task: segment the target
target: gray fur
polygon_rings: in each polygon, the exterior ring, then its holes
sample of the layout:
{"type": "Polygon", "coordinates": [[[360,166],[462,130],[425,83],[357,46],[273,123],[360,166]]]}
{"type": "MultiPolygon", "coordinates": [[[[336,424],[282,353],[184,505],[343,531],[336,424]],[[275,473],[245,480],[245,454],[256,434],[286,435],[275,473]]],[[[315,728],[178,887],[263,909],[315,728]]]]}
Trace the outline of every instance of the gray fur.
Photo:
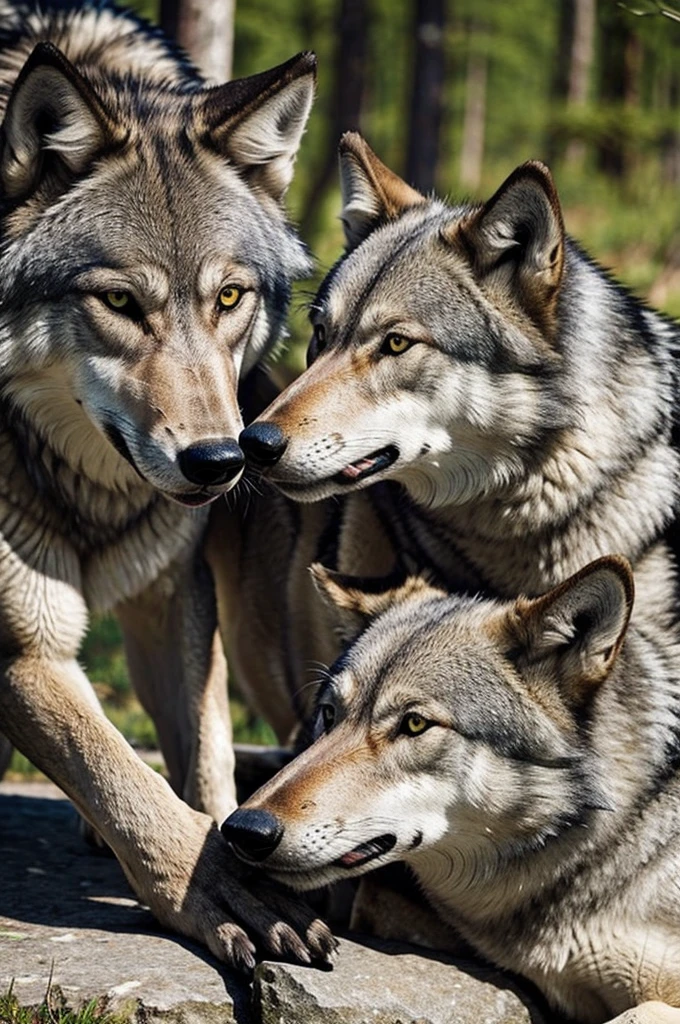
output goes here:
{"type": "Polygon", "coordinates": [[[201,550],[208,503],[231,489],[241,471],[236,437],[242,425],[237,385],[279,338],[292,280],[308,270],[307,254],[285,219],[282,202],[313,95],[315,58],[307,53],[258,76],[210,89],[158,31],[104,3],[77,7],[2,3],[0,39],[0,435],[0,723],[7,738],[58,783],[116,854],[138,895],[165,924],[206,944],[216,956],[244,969],[254,965],[254,946],[247,929],[270,949],[309,959],[309,949],[329,952],[329,933],[318,921],[304,940],[283,919],[304,920],[286,900],[269,911],[230,871],[214,822],[235,806],[231,726],[213,580],[201,550]],[[173,788],[143,764],[104,716],[77,659],[90,611],[115,609],[122,623],[131,676],[143,704],[155,720],[173,788]],[[215,444],[236,455],[231,477],[203,479],[187,468],[186,452],[215,444]]]}
{"type": "Polygon", "coordinates": [[[680,864],[680,648],[664,629],[626,629],[632,598],[631,575],[622,559],[601,559],[540,599],[503,602],[450,596],[422,584],[391,595],[377,615],[375,597],[331,580],[329,594],[344,610],[362,604],[370,624],[334,669],[319,693],[318,741],[242,806],[233,819],[240,824],[236,848],[248,860],[247,813],[253,810],[273,815],[280,829],[279,841],[261,864],[279,880],[300,889],[313,888],[401,859],[409,863],[433,908],[484,957],[535,982],[555,1007],[585,1024],[598,1024],[635,1006],[641,1022],[675,1018],[670,1007],[680,1007],[680,935],[676,881],[680,864]],[[363,846],[388,835],[394,842],[388,850],[362,860],[363,846]],[[408,716],[416,714],[427,726],[409,735],[408,716]],[[659,1019],[655,1009],[650,1000],[669,1004],[659,1019]]]}
{"type": "Polygon", "coordinates": [[[347,251],[330,272],[310,307],[314,327],[309,368],[276,398],[250,429],[262,424],[279,427],[287,446],[276,463],[254,469],[281,494],[252,499],[242,542],[250,574],[238,591],[256,616],[281,625],[275,649],[234,637],[232,644],[250,679],[268,679],[300,706],[313,694],[313,663],[333,661],[340,647],[305,573],[315,559],[348,574],[374,578],[391,573],[400,561],[425,570],[450,591],[508,597],[540,594],[593,558],[620,551],[634,563],[640,600],[634,614],[662,619],[670,630],[677,630],[676,557],[680,461],[677,440],[679,330],[676,324],[630,295],[564,234],[557,193],[547,168],[533,162],[516,170],[485,205],[457,205],[420,195],[386,169],[358,136],[349,136],[340,144],[347,251]],[[279,574],[266,563],[273,530],[286,549],[279,574]],[[377,451],[397,450],[397,460],[362,476],[377,451]],[[386,354],[383,347],[393,332],[414,342],[399,355],[386,354]]]}
{"type": "MultiPolygon", "coordinates": [[[[521,591],[538,594],[596,556],[620,550],[636,563],[650,555],[676,517],[679,461],[673,435],[678,392],[676,355],[680,341],[677,325],[640,303],[602,271],[562,231],[557,198],[547,171],[528,165],[517,170],[485,207],[455,206],[424,197],[389,215],[377,204],[362,235],[328,275],[310,309],[315,332],[324,331],[323,348],[311,341],[312,366],[256,421],[278,424],[289,443],[277,464],[267,471],[268,479],[297,502],[352,495],[361,490],[394,531],[401,546],[453,588],[512,596],[521,591]],[[354,481],[346,467],[390,444],[400,456],[388,467],[354,481]],[[402,355],[380,354],[386,338],[396,331],[415,342],[402,355]],[[559,270],[542,264],[537,238],[549,247],[559,238],[562,256],[559,270]],[[544,204],[532,221],[532,202],[544,204]]],[[[361,566],[339,567],[364,575],[361,566]]],[[[348,162],[354,150],[345,148],[342,159],[348,162]]]]}

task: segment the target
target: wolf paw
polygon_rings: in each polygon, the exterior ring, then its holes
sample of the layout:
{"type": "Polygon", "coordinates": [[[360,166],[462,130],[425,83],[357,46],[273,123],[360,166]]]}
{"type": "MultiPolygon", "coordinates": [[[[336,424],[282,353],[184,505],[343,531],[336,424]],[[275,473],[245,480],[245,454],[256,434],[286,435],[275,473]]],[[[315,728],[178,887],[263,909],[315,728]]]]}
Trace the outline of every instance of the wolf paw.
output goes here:
{"type": "Polygon", "coordinates": [[[145,857],[146,877],[140,876],[126,864],[126,871],[135,889],[161,923],[205,945],[218,958],[238,970],[247,972],[253,969],[259,955],[292,958],[304,963],[315,961],[330,962],[337,944],[326,924],[296,897],[246,869],[231,853],[213,821],[205,815],[187,809],[189,820],[178,821],[176,834],[181,840],[181,850],[168,851],[167,843],[151,862],[145,857]]]}

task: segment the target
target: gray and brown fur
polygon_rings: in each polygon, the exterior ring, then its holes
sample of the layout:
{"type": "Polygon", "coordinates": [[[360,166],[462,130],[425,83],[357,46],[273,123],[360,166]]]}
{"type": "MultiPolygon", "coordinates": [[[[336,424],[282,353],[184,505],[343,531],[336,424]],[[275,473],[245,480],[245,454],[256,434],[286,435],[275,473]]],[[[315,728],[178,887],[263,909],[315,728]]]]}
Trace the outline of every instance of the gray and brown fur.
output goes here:
{"type": "Polygon", "coordinates": [[[449,595],[418,578],[393,591],[366,592],[359,581],[316,569],[317,580],[333,603],[345,635],[361,633],[334,667],[318,693],[317,741],[235,812],[222,828],[241,856],[295,889],[304,890],[362,874],[399,858],[411,866],[426,900],[475,950],[493,963],[535,982],[554,1008],[585,1024],[680,1022],[680,646],[662,624],[628,625],[633,602],[633,579],[629,564],[618,556],[597,560],[541,597],[502,601],[449,595]]]}
{"type": "Polygon", "coordinates": [[[241,476],[239,381],[268,352],[280,333],[292,281],[307,271],[309,257],[285,219],[282,203],[313,96],[315,58],[307,53],[249,79],[210,88],[156,30],[105,3],[75,7],[2,4],[0,38],[0,473],[0,731],[14,744],[61,786],[117,855],[137,893],[162,922],[206,944],[217,956],[244,967],[253,964],[254,943],[307,958],[328,949],[327,931],[273,893],[250,894],[229,867],[215,823],[235,806],[225,659],[217,632],[215,588],[200,549],[208,502],[225,494],[241,476]],[[91,611],[114,610],[122,623],[131,675],[141,701],[154,719],[173,787],[143,764],[104,716],[76,659],[91,611]]]}
{"type": "Polygon", "coordinates": [[[346,573],[369,577],[390,573],[401,557],[453,591],[508,597],[540,594],[595,557],[619,550],[634,563],[642,613],[662,617],[672,629],[676,619],[674,535],[678,500],[678,326],[631,296],[565,235],[558,196],[548,169],[535,161],[516,169],[484,205],[454,205],[418,194],[383,165],[360,136],[350,134],[341,140],[340,160],[346,251],[324,281],[311,307],[310,365],[241,436],[241,444],[265,482],[281,492],[251,508],[239,542],[250,573],[239,595],[253,620],[274,588],[273,574],[257,567],[258,551],[275,532],[290,551],[282,560],[281,601],[261,618],[280,623],[288,646],[247,648],[242,655],[252,679],[280,680],[281,690],[299,691],[311,679],[310,662],[332,660],[338,650],[305,571],[314,559],[346,573]],[[410,342],[400,355],[386,352],[391,334],[410,342]],[[262,441],[277,443],[266,463],[257,461],[262,441]],[[377,472],[360,475],[366,457],[377,472]],[[306,630],[305,614],[320,625],[306,630]],[[301,594],[310,611],[302,613],[301,594]]]}

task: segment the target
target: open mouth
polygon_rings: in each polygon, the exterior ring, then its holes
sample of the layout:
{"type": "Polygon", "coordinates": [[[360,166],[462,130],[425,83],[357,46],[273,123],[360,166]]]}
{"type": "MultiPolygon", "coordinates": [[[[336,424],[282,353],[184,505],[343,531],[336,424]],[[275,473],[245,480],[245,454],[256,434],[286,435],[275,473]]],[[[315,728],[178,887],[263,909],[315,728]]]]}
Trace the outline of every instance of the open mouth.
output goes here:
{"type": "Polygon", "coordinates": [[[384,834],[373,839],[368,842],[359,845],[338,859],[335,863],[346,868],[354,868],[364,864],[382,855],[392,849],[396,843],[396,837],[392,834],[384,834]]]}
{"type": "Polygon", "coordinates": [[[399,449],[394,445],[389,445],[348,465],[333,477],[336,482],[342,484],[354,484],[385,469],[394,463],[399,455],[399,449]]]}

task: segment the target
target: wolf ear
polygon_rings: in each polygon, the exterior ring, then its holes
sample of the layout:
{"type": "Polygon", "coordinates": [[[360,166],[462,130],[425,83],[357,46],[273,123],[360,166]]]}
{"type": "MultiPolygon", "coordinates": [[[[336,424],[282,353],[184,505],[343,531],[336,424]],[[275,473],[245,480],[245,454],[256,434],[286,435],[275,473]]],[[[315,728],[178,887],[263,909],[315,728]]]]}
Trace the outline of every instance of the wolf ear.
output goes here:
{"type": "Polygon", "coordinates": [[[57,48],[48,43],[40,43],[34,48],[18,77],[9,98],[0,134],[0,178],[5,194],[13,200],[33,194],[49,171],[60,172],[61,179],[81,174],[105,148],[122,140],[122,136],[90,85],[57,48]]]}
{"type": "Polygon", "coordinates": [[[380,161],[361,135],[355,132],[347,132],[341,138],[339,148],[340,177],[343,209],[341,215],[345,234],[347,251],[351,251],[379,225],[397,217],[407,209],[427,201],[423,195],[408,185],[380,161]]]}
{"type": "Polygon", "coordinates": [[[533,664],[550,660],[565,694],[576,704],[584,703],[590,694],[607,676],[614,663],[623,642],[634,600],[634,586],[632,570],[627,560],[619,556],[607,556],[594,561],[556,588],[534,600],[521,599],[514,605],[529,660],[533,664]]]}
{"type": "Polygon", "coordinates": [[[559,198],[549,169],[540,162],[530,161],[516,169],[486,204],[461,225],[460,231],[467,250],[471,255],[475,272],[483,279],[497,273],[499,288],[511,288],[515,299],[540,328],[549,333],[559,291],[564,261],[564,228],[559,198]]]}
{"type": "Polygon", "coordinates": [[[367,578],[351,576],[332,571],[316,563],[310,569],[316,589],[334,614],[338,633],[343,641],[348,642],[354,639],[368,626],[371,621],[393,605],[417,596],[434,595],[441,596],[441,592],[436,590],[424,576],[408,575],[405,567],[400,567],[387,577],[367,578]]]}
{"type": "Polygon", "coordinates": [[[283,200],[292,178],[295,159],[307,122],[314,96],[316,76],[316,56],[305,51],[279,66],[249,77],[232,81],[207,91],[204,101],[204,115],[208,124],[208,142],[235,164],[251,181],[279,202],[283,200]]]}

